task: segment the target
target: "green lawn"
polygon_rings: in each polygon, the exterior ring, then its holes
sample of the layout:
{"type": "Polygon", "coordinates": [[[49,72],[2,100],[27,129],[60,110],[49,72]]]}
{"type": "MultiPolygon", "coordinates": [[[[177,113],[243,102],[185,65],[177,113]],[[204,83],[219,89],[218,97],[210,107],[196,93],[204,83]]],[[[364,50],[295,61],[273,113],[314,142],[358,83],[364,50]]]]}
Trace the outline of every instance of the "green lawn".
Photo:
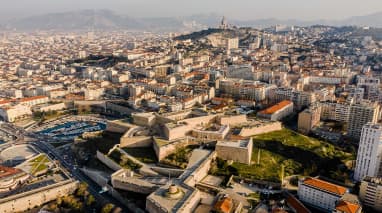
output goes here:
{"type": "Polygon", "coordinates": [[[284,166],[285,176],[297,174],[298,175],[311,175],[309,176],[321,175],[339,181],[344,182],[349,180],[349,170],[344,164],[350,160],[355,159],[355,153],[348,153],[341,150],[340,148],[326,142],[320,141],[316,139],[304,136],[287,129],[282,130],[260,135],[254,137],[254,147],[252,157],[252,165],[248,165],[237,163],[230,165],[219,163],[212,173],[231,174],[256,179],[280,182],[282,166],[284,166]],[[259,164],[257,164],[259,150],[260,148],[260,159],[259,164]]]}
{"type": "Polygon", "coordinates": [[[170,143],[169,141],[165,140],[160,138],[154,137],[154,141],[158,146],[159,147],[164,146],[170,143]]]}
{"type": "Polygon", "coordinates": [[[188,145],[188,146],[181,148],[178,149],[173,153],[169,155],[164,159],[161,162],[161,163],[184,169],[187,167],[189,159],[191,156],[193,150],[199,147],[198,145],[188,145]]]}
{"type": "Polygon", "coordinates": [[[46,155],[43,154],[30,161],[31,170],[30,171],[34,174],[35,174],[48,168],[48,166],[46,165],[49,161],[49,160],[46,155]]]}
{"type": "Polygon", "coordinates": [[[135,163],[131,160],[127,158],[126,154],[122,154],[119,150],[115,149],[109,155],[110,158],[117,163],[122,167],[128,169],[134,170],[138,170],[142,166],[135,163]]]}
{"type": "Polygon", "coordinates": [[[147,148],[123,148],[124,151],[137,159],[144,163],[156,163],[157,161],[156,155],[154,151],[151,147],[147,148]]]}
{"type": "Polygon", "coordinates": [[[43,154],[39,156],[32,160],[31,162],[36,163],[41,163],[39,162],[45,163],[49,162],[49,160],[46,156],[46,155],[43,154]]]}
{"type": "Polygon", "coordinates": [[[75,144],[76,147],[82,148],[91,154],[96,154],[97,149],[98,150],[103,153],[106,154],[115,144],[119,144],[121,135],[123,134],[114,133],[107,131],[103,132],[101,137],[97,138],[90,138],[85,141],[87,142],[83,142],[75,144]]]}
{"type": "Polygon", "coordinates": [[[47,169],[49,167],[45,164],[40,164],[38,165],[34,165],[33,167],[33,171],[32,169],[33,173],[34,174],[35,174],[42,171],[47,169]]]}

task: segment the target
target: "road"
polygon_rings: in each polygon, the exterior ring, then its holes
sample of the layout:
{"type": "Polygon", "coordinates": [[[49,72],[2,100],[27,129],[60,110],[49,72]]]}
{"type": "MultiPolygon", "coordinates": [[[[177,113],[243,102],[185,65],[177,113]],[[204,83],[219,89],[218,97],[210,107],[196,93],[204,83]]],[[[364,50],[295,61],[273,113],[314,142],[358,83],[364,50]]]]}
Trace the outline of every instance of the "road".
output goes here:
{"type": "Polygon", "coordinates": [[[58,160],[63,168],[67,171],[69,176],[78,180],[81,182],[85,182],[88,184],[88,188],[89,192],[93,195],[99,204],[103,205],[108,203],[112,203],[117,205],[121,207],[120,203],[106,193],[100,194],[99,192],[103,189],[91,180],[78,169],[76,165],[63,158],[62,154],[57,151],[49,142],[52,139],[47,136],[31,133],[29,133],[29,136],[33,136],[38,139],[38,142],[33,142],[33,146],[34,145],[44,152],[50,157],[54,160],[58,160]]]}
{"type": "Polygon", "coordinates": [[[232,187],[232,189],[229,189],[239,194],[244,194],[246,195],[257,192],[257,193],[270,194],[275,194],[280,193],[283,191],[281,190],[275,190],[264,188],[260,188],[255,185],[244,183],[239,183],[233,182],[232,187]]]}
{"type": "Polygon", "coordinates": [[[64,159],[62,154],[57,151],[50,143],[53,139],[48,136],[25,131],[23,128],[17,127],[11,124],[7,123],[1,123],[0,128],[4,131],[15,136],[16,139],[5,144],[3,144],[7,146],[15,144],[29,143],[33,145],[49,156],[52,160],[56,160],[59,162],[62,169],[68,176],[77,180],[88,184],[88,191],[93,195],[99,205],[100,204],[102,206],[108,203],[111,203],[122,208],[127,212],[123,205],[108,194],[106,193],[98,193],[103,189],[82,173],[72,161],[64,159]]]}

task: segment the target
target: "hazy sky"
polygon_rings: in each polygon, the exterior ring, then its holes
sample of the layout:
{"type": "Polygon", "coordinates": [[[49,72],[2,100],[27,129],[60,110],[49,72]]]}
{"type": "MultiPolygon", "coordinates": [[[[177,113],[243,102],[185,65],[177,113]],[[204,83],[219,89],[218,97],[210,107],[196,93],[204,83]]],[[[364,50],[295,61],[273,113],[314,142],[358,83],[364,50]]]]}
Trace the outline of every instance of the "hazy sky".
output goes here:
{"type": "Polygon", "coordinates": [[[180,16],[202,13],[214,13],[223,14],[230,18],[241,19],[277,18],[282,19],[292,18],[305,20],[320,19],[343,19],[351,16],[364,15],[382,11],[382,0],[0,0],[0,18],[13,18],[52,12],[59,12],[84,9],[110,9],[119,13],[137,17],[180,16]]]}

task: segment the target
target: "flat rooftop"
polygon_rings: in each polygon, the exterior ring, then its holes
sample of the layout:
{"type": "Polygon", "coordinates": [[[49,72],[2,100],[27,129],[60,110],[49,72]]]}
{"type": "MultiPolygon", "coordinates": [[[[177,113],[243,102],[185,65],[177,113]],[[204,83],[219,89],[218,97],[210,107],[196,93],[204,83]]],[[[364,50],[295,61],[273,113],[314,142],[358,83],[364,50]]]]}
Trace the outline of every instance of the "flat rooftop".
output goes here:
{"type": "Polygon", "coordinates": [[[15,160],[15,161],[26,160],[38,154],[38,153],[31,145],[24,144],[20,145],[11,146],[0,152],[0,159],[4,161],[15,160]]]}
{"type": "Polygon", "coordinates": [[[249,142],[251,141],[249,140],[238,140],[236,141],[218,141],[216,145],[217,146],[233,147],[240,148],[245,148],[247,147],[249,142]]]}
{"type": "Polygon", "coordinates": [[[177,187],[178,189],[179,197],[175,198],[168,196],[168,191],[169,185],[162,186],[162,187],[158,189],[147,197],[147,199],[151,201],[153,203],[159,208],[164,209],[168,212],[177,212],[188,198],[190,198],[195,190],[196,189],[194,189],[183,184],[178,183],[174,183],[177,187]]]}

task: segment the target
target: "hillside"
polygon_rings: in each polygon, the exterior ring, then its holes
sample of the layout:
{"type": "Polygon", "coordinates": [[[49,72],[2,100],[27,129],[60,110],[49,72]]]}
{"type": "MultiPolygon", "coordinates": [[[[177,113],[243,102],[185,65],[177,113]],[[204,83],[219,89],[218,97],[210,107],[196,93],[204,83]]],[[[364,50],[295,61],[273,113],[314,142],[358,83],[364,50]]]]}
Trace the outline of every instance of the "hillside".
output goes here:
{"type": "Polygon", "coordinates": [[[191,33],[189,34],[182,35],[175,38],[177,40],[188,40],[186,39],[197,40],[203,38],[212,34],[219,33],[223,33],[233,34],[231,35],[235,34],[235,31],[231,30],[218,29],[214,28],[215,29],[210,28],[210,29],[200,31],[191,33]]]}
{"type": "MultiPolygon", "coordinates": [[[[109,10],[81,10],[77,11],[37,15],[29,17],[16,19],[12,21],[8,21],[0,24],[0,30],[2,25],[10,29],[15,28],[21,30],[77,30],[100,29],[114,30],[118,29],[127,30],[173,31],[176,32],[201,30],[210,27],[216,27],[220,22],[222,15],[214,14],[201,14],[189,16],[177,17],[165,17],[137,18],[122,14],[122,15],[109,10]]],[[[359,26],[382,27],[382,12],[368,15],[352,17],[341,20],[319,20],[307,21],[292,19],[288,19],[284,20],[271,18],[267,19],[241,20],[229,19],[229,23],[241,27],[248,27],[263,28],[280,24],[283,25],[306,26],[316,25],[345,26],[359,26]]]]}

